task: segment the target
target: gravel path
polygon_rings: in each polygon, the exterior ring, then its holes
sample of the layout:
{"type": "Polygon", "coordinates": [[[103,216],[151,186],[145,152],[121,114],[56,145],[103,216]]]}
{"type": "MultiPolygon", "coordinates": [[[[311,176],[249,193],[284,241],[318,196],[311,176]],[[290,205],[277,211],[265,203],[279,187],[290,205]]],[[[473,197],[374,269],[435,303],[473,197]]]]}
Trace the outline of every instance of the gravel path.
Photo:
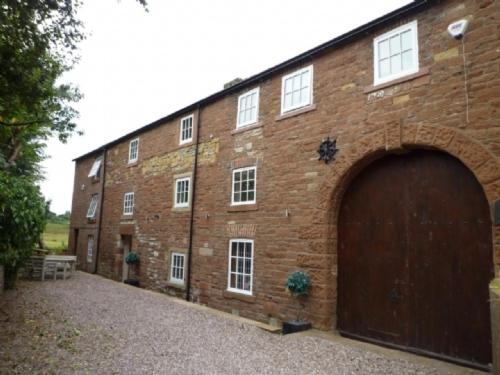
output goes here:
{"type": "Polygon", "coordinates": [[[151,293],[92,275],[79,272],[74,278],[64,281],[20,282],[17,289],[0,295],[0,374],[242,374],[435,374],[442,373],[436,368],[402,359],[393,358],[319,337],[303,335],[281,335],[269,333],[253,326],[177,303],[161,294],[151,293]]]}

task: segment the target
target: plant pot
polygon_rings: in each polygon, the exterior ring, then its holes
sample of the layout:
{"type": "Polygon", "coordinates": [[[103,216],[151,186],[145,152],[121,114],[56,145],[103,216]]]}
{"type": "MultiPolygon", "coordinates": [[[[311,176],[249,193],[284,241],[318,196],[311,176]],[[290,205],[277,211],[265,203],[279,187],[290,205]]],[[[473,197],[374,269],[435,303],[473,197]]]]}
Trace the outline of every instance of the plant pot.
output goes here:
{"type": "Polygon", "coordinates": [[[132,286],[139,287],[140,285],[139,280],[133,279],[125,279],[124,282],[126,284],[128,284],[132,286]]]}
{"type": "Polygon", "coordinates": [[[283,323],[282,332],[283,334],[287,334],[299,332],[307,330],[312,328],[311,323],[310,323],[306,321],[288,321],[290,322],[285,322],[283,323]]]}

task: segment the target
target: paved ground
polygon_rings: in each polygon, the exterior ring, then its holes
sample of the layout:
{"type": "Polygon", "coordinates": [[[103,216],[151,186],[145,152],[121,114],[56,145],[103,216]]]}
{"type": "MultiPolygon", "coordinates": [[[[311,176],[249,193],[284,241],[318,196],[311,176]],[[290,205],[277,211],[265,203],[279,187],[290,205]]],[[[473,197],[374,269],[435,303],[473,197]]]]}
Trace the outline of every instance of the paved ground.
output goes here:
{"type": "Polygon", "coordinates": [[[431,374],[452,373],[454,369],[429,361],[421,361],[412,356],[388,354],[378,350],[368,350],[363,346],[344,340],[332,340],[327,335],[315,333],[283,336],[269,333],[251,325],[208,311],[181,304],[168,297],[79,272],[73,279],[62,281],[20,282],[17,289],[0,296],[0,374],[244,374],[431,374]]]}

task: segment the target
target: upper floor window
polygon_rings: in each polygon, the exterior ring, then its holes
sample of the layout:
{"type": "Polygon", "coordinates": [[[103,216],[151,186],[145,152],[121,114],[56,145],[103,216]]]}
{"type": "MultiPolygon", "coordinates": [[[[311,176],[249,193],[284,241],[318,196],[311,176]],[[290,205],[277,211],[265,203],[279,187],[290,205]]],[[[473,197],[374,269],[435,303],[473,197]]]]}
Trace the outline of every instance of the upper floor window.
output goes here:
{"type": "Polygon", "coordinates": [[[232,188],[232,205],[245,204],[252,204],[256,202],[256,167],[247,167],[245,168],[236,169],[233,171],[232,188]]]}
{"type": "Polygon", "coordinates": [[[243,239],[235,239],[230,241],[228,276],[228,290],[236,292],[250,295],[252,294],[253,264],[253,240],[243,239]]]}
{"type": "Polygon", "coordinates": [[[418,55],[418,45],[417,20],[390,31],[374,39],[374,84],[379,84],[417,72],[419,68],[418,55]]]}
{"type": "Polygon", "coordinates": [[[138,159],[138,152],[139,142],[139,138],[133,139],[135,140],[130,141],[129,148],[129,158],[128,162],[131,163],[133,163],[137,161],[138,159]]]}
{"type": "Polygon", "coordinates": [[[181,119],[180,126],[180,144],[183,144],[191,142],[193,138],[193,115],[191,115],[181,119]]]}
{"type": "Polygon", "coordinates": [[[171,264],[170,281],[174,283],[183,284],[184,284],[185,257],[185,254],[173,252],[172,255],[171,260],[171,264]]]}
{"type": "Polygon", "coordinates": [[[98,194],[93,194],[91,198],[91,199],[87,213],[86,217],[89,219],[93,219],[95,216],[98,203],[98,194]]]}
{"type": "Polygon", "coordinates": [[[176,179],[175,184],[175,201],[174,206],[178,208],[187,207],[189,206],[189,200],[190,178],[188,177],[186,178],[182,178],[176,179]]]}
{"type": "Polygon", "coordinates": [[[313,66],[311,65],[287,75],[282,78],[281,112],[283,113],[312,104],[313,66]]]}
{"type": "Polygon", "coordinates": [[[88,177],[93,178],[98,178],[99,176],[100,169],[102,162],[103,158],[102,157],[98,157],[94,162],[89,173],[88,177]]]}
{"type": "Polygon", "coordinates": [[[126,215],[132,215],[134,210],[134,194],[133,192],[129,192],[124,194],[123,214],[126,215]]]}
{"type": "Polygon", "coordinates": [[[258,119],[259,107],[259,88],[256,88],[243,94],[238,98],[237,126],[237,127],[241,127],[255,123],[258,119]]]}

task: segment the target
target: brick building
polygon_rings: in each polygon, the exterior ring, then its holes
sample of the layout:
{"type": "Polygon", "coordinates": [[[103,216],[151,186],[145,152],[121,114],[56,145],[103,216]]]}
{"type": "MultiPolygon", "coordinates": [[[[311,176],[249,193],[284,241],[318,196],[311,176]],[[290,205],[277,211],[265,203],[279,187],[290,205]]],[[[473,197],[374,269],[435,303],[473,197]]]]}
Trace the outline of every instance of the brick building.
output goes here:
{"type": "Polygon", "coordinates": [[[435,1],[419,0],[143,127],[76,159],[70,242],[83,270],[121,281],[129,274],[123,258],[131,249],[140,255],[140,264],[134,271],[142,286],[262,321],[283,321],[294,318],[298,304],[283,290],[288,273],[298,269],[307,270],[313,281],[303,314],[318,328],[338,330],[346,335],[483,367],[491,361],[491,350],[487,284],[500,268],[500,229],[495,204],[500,199],[500,2],[491,0],[435,1]],[[327,163],[318,159],[318,148],[326,138],[336,139],[334,159],[327,163]],[[469,23],[464,39],[453,39],[446,30],[451,23],[464,19],[469,23]]]}

